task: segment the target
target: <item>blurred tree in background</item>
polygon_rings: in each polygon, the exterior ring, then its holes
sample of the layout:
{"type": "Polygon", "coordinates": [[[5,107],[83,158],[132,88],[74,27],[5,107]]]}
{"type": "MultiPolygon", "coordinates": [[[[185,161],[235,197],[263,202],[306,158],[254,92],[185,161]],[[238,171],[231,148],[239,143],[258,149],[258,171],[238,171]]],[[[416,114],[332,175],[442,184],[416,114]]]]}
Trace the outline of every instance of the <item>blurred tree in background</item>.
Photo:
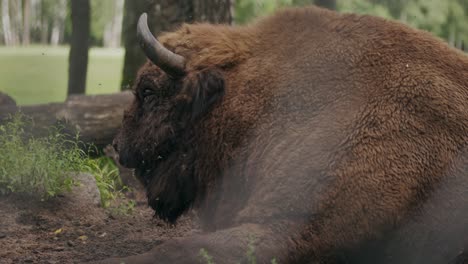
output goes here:
{"type": "Polygon", "coordinates": [[[72,31],[70,44],[68,80],[68,95],[75,94],[84,94],[86,87],[86,81],[88,60],[88,56],[90,33],[90,0],[71,0],[71,11],[72,31]]]}
{"type": "MultiPolygon", "coordinates": [[[[119,47],[121,44],[121,37],[124,8],[124,0],[91,0],[91,44],[106,47],[119,47]]],[[[143,1],[133,1],[136,2],[145,2],[143,1]]]]}
{"type": "Polygon", "coordinates": [[[163,31],[169,31],[174,29],[182,23],[202,22],[223,23],[230,24],[232,19],[231,10],[231,0],[149,0],[145,1],[125,0],[123,31],[125,51],[124,66],[121,87],[122,90],[130,88],[136,76],[138,68],[144,63],[146,59],[139,46],[136,36],[136,27],[139,16],[144,12],[149,13],[149,27],[156,36],[163,31]]]}
{"type": "Polygon", "coordinates": [[[29,0],[24,0],[23,3],[23,32],[22,39],[23,45],[29,45],[30,43],[30,23],[29,18],[30,20],[31,5],[31,1],[29,0]]]}
{"type": "MultiPolygon", "coordinates": [[[[56,45],[69,43],[71,35],[71,1],[67,0],[1,0],[0,10],[2,15],[0,33],[0,43],[8,45],[12,45],[34,43],[49,44],[56,45]]],[[[123,6],[124,0],[90,0],[91,12],[91,44],[95,46],[114,47],[120,47],[123,10],[123,6]]],[[[138,2],[143,0],[134,0],[138,2]]]]}

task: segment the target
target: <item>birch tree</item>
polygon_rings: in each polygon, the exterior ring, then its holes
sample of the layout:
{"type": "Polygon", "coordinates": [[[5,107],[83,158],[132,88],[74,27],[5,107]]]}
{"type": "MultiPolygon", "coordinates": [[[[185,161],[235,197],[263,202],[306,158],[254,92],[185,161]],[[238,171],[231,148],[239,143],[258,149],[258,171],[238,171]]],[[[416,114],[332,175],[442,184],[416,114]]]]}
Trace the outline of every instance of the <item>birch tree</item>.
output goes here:
{"type": "Polygon", "coordinates": [[[22,44],[25,45],[29,45],[30,43],[30,26],[31,20],[30,22],[31,14],[31,1],[29,0],[24,0],[23,9],[23,25],[22,44]]]}
{"type": "Polygon", "coordinates": [[[55,46],[59,44],[63,39],[64,28],[66,15],[67,1],[65,0],[57,0],[56,6],[55,4],[54,7],[54,16],[53,23],[50,40],[50,43],[55,46]]]}
{"type": "Polygon", "coordinates": [[[9,1],[7,0],[2,0],[2,10],[1,8],[2,14],[2,26],[4,38],[4,41],[7,46],[13,45],[15,44],[13,39],[9,11],[9,1]]]}

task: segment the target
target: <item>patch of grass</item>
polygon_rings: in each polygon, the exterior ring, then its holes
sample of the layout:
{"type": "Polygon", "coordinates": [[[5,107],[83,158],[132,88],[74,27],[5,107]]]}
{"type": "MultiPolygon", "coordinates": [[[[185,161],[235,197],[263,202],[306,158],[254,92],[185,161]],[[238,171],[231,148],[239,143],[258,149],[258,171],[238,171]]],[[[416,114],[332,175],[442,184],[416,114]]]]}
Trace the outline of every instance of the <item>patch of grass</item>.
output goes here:
{"type": "MultiPolygon", "coordinates": [[[[129,215],[134,212],[133,211],[136,205],[136,201],[129,199],[124,199],[117,204],[110,207],[110,213],[117,215],[129,215]]],[[[119,195],[122,196],[122,192],[120,192],[119,195]]]]}
{"type": "Polygon", "coordinates": [[[20,113],[12,117],[10,121],[0,126],[0,173],[0,192],[4,194],[11,192],[37,194],[43,198],[51,197],[64,192],[70,190],[74,183],[71,174],[65,172],[77,172],[82,171],[85,167],[87,159],[87,155],[79,146],[79,140],[69,140],[64,137],[57,128],[51,128],[48,136],[43,138],[35,138],[29,135],[25,131],[25,127],[32,122],[20,113]]]}
{"type": "Polygon", "coordinates": [[[215,264],[215,263],[212,256],[210,255],[209,254],[207,250],[203,248],[201,250],[200,248],[199,255],[206,264],[215,264]]]}
{"type": "Polygon", "coordinates": [[[125,187],[124,188],[120,177],[118,169],[110,158],[106,157],[102,157],[94,159],[88,159],[85,163],[84,170],[94,175],[98,189],[99,189],[101,198],[101,205],[105,208],[109,207],[111,203],[125,187]]]}
{"type": "MultiPolygon", "coordinates": [[[[252,234],[252,236],[249,236],[249,241],[247,247],[246,255],[245,256],[248,264],[256,264],[255,247],[255,238],[252,234]]],[[[201,248],[199,252],[199,258],[200,256],[202,262],[208,264],[215,264],[214,258],[211,256],[205,248],[201,248]]],[[[270,263],[273,264],[278,264],[278,261],[274,258],[273,258],[270,263]]]]}
{"type": "MultiPolygon", "coordinates": [[[[46,103],[53,102],[63,102],[66,98],[68,74],[68,58],[69,48],[64,46],[59,47],[45,46],[11,47],[2,46],[0,52],[0,91],[7,93],[14,98],[19,105],[25,105],[46,103]]],[[[119,91],[124,53],[123,49],[114,49],[92,48],[89,53],[89,57],[86,94],[96,94],[111,93],[119,91]]]]}
{"type": "Polygon", "coordinates": [[[131,191],[128,187],[124,185],[120,177],[118,168],[112,159],[105,156],[93,159],[88,159],[85,166],[85,171],[95,176],[97,186],[100,192],[101,203],[102,207],[109,209],[110,213],[118,215],[128,215],[132,213],[136,204],[135,200],[128,199],[124,196],[124,192],[131,191]]]}
{"type": "Polygon", "coordinates": [[[254,236],[250,236],[249,239],[248,248],[246,253],[247,261],[250,264],[256,264],[255,247],[255,238],[254,236]]]}
{"type": "MultiPolygon", "coordinates": [[[[117,167],[109,157],[102,157],[93,160],[83,149],[83,144],[79,141],[78,136],[71,140],[66,138],[61,132],[59,128],[51,128],[47,137],[36,138],[26,132],[26,127],[32,126],[32,120],[20,113],[11,117],[9,121],[0,126],[0,169],[0,193],[4,194],[12,192],[34,194],[46,199],[70,190],[74,184],[73,174],[77,172],[87,172],[94,175],[101,197],[101,203],[104,208],[108,207],[115,198],[119,196],[126,187],[122,184],[117,167]]],[[[131,204],[126,204],[122,210],[128,211],[132,209],[131,204]]]]}

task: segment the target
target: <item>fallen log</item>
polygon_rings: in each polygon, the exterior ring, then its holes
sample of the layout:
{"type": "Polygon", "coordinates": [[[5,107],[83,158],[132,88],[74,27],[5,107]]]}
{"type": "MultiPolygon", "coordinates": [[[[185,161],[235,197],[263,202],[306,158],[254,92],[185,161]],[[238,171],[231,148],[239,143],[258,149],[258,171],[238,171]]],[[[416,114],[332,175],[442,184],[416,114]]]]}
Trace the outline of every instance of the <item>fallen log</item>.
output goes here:
{"type": "Polygon", "coordinates": [[[6,105],[15,106],[16,106],[16,103],[13,98],[12,98],[8,95],[4,93],[0,92],[0,106],[6,105]]]}
{"type": "Polygon", "coordinates": [[[33,126],[30,132],[35,136],[43,136],[47,134],[50,127],[59,124],[63,127],[63,131],[66,135],[73,136],[79,133],[81,141],[88,144],[91,143],[100,148],[102,148],[111,143],[121,123],[124,109],[129,105],[133,97],[130,91],[121,93],[102,95],[75,95],[71,96],[63,103],[54,103],[38,105],[24,106],[17,106],[14,104],[0,104],[0,123],[4,122],[13,114],[19,111],[33,119],[33,126]]]}

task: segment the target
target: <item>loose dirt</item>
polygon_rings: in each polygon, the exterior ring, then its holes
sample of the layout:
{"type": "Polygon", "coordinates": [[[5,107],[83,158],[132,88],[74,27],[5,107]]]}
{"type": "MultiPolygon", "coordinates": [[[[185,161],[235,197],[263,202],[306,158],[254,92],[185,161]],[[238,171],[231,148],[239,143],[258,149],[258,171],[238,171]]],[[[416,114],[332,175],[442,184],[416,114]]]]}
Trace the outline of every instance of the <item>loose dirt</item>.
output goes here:
{"type": "MultiPolygon", "coordinates": [[[[132,212],[126,215],[102,208],[98,206],[78,204],[67,196],[57,197],[47,201],[41,201],[28,196],[13,194],[5,196],[0,196],[0,263],[80,263],[104,259],[110,257],[123,257],[146,252],[167,239],[185,236],[198,232],[190,216],[186,216],[179,220],[177,225],[169,225],[160,220],[153,217],[154,212],[147,207],[144,194],[137,193],[135,198],[136,204],[132,212]]],[[[127,202],[126,198],[120,202],[127,202]]]]}

